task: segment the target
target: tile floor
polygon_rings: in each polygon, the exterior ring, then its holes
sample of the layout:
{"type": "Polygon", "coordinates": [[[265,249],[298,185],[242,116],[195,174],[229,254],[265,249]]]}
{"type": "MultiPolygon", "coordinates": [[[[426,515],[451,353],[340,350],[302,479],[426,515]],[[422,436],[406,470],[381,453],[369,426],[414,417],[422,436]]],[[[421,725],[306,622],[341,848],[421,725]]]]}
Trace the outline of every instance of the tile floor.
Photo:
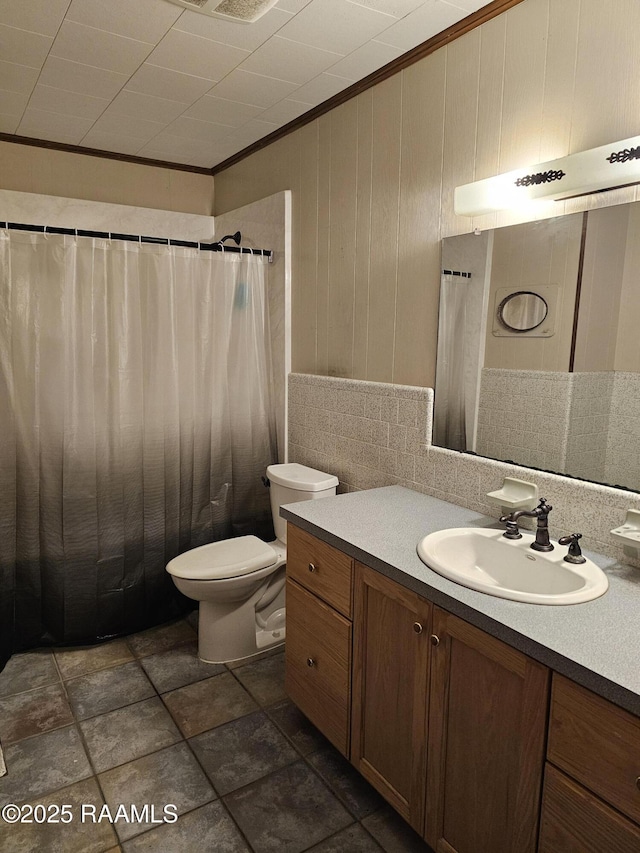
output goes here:
{"type": "Polygon", "coordinates": [[[0,853],[117,853],[251,853],[382,853],[419,853],[429,849],[286,698],[283,687],[284,660],[281,650],[250,662],[227,666],[202,664],[197,658],[193,620],[182,620],[99,646],[73,649],[39,650],[14,656],[0,676],[0,733],[8,774],[0,779],[0,804],[40,804],[46,808],[33,811],[33,819],[58,816],[60,823],[7,824],[0,817],[0,853]],[[105,804],[114,817],[120,804],[125,807],[116,823],[98,819],[105,804]],[[163,823],[165,805],[174,805],[178,821],[163,823]],[[132,804],[138,808],[139,819],[127,823],[132,804]],[[56,812],[55,806],[70,805],[65,814],[56,812]]]}

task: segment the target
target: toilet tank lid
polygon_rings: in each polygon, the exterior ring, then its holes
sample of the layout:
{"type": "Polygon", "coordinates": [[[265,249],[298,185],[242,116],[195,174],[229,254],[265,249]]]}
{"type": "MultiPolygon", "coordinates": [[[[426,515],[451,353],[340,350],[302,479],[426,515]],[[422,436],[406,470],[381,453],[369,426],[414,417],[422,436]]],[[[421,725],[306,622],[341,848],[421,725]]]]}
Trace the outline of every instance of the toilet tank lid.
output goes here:
{"type": "Polygon", "coordinates": [[[169,573],[180,578],[196,580],[209,580],[224,579],[241,576],[275,564],[278,558],[276,551],[268,544],[254,536],[248,535],[212,543],[189,550],[171,560],[166,568],[169,573]]]}
{"type": "Polygon", "coordinates": [[[338,478],[333,475],[296,463],[287,463],[267,466],[267,476],[271,482],[297,490],[314,492],[337,487],[339,483],[338,478]]]}

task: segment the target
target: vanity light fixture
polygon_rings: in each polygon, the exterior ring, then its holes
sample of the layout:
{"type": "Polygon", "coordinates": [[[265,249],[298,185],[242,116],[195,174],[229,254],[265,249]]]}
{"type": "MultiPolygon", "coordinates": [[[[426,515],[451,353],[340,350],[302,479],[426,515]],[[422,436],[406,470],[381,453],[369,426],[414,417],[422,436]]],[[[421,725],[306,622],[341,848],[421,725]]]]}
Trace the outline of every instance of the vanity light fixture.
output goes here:
{"type": "Polygon", "coordinates": [[[454,210],[457,215],[473,216],[520,206],[529,202],[541,199],[559,200],[634,184],[640,183],[640,135],[533,166],[519,169],[490,178],[457,187],[454,196],[454,210]]]}

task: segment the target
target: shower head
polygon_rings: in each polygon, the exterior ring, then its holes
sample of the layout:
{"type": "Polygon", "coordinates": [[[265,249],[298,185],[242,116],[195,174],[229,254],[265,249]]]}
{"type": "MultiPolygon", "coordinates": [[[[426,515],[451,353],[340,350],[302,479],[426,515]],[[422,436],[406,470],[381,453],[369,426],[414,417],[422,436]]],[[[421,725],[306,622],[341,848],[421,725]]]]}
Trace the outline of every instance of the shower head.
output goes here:
{"type": "Polygon", "coordinates": [[[233,235],[226,235],[220,239],[217,243],[222,246],[226,240],[233,240],[237,246],[241,243],[242,236],[240,231],[236,231],[233,235]]]}

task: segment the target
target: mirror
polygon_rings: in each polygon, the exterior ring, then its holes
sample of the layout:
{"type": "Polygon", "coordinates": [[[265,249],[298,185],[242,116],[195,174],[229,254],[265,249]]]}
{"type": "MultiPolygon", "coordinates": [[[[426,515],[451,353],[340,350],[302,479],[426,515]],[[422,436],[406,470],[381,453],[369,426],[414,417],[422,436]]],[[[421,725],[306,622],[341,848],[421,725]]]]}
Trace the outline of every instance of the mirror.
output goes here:
{"type": "Polygon", "coordinates": [[[543,323],[548,314],[548,305],[545,299],[540,295],[531,291],[517,291],[504,298],[498,308],[498,318],[507,329],[516,332],[525,332],[534,330],[543,323]]]}
{"type": "Polygon", "coordinates": [[[434,419],[434,444],[543,470],[640,491],[640,207],[639,202],[443,239],[442,266],[434,419]]]}

